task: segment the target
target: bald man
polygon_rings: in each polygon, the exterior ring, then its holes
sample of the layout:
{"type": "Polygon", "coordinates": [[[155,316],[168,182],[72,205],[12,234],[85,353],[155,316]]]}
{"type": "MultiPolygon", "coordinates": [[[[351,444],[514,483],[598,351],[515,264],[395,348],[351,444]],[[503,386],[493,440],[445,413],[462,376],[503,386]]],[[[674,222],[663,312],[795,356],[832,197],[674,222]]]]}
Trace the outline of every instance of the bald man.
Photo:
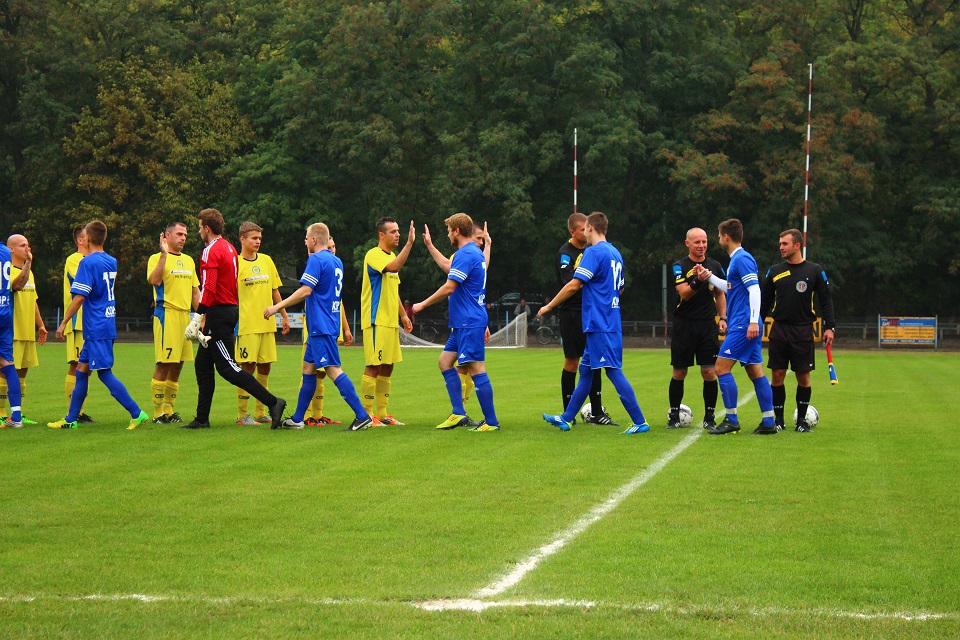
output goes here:
{"type": "MultiPolygon", "coordinates": [[[[25,271],[27,275],[21,289],[13,291],[13,362],[19,378],[22,398],[26,396],[26,378],[29,369],[39,365],[37,344],[45,344],[48,333],[44,325],[37,302],[38,298],[32,268],[32,253],[27,237],[16,233],[8,238],[7,246],[11,254],[10,280],[18,280],[25,271]]],[[[7,395],[7,386],[5,381],[0,381],[0,414],[6,415],[7,395]]],[[[37,424],[33,421],[23,418],[23,424],[37,424]]]]}
{"type": "Polygon", "coordinates": [[[673,264],[672,270],[678,298],[674,311],[673,334],[671,344],[671,361],[673,372],[669,388],[669,400],[670,408],[666,428],[673,429],[683,426],[680,420],[680,408],[684,393],[684,383],[688,368],[696,363],[700,366],[703,384],[704,417],[702,423],[703,429],[715,428],[715,408],[719,391],[718,379],[714,369],[719,347],[718,333],[726,333],[726,293],[710,283],[709,278],[696,275],[696,266],[701,265],[711,272],[724,277],[723,267],[716,260],[706,257],[707,245],[707,234],[702,228],[690,228],[684,242],[689,254],[673,264]]]}

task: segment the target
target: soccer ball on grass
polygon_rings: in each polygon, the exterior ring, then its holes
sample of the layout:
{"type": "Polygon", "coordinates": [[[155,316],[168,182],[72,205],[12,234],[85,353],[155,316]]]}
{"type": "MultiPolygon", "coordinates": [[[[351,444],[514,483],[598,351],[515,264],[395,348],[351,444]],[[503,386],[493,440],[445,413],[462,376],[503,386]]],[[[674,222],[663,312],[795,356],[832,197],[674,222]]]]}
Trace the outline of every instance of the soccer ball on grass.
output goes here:
{"type": "MultiPolygon", "coordinates": [[[[584,422],[587,423],[593,418],[591,402],[588,400],[583,406],[580,411],[580,414],[584,422]]],[[[604,405],[601,410],[606,414],[606,409],[604,405]]]]}
{"type": "MultiPolygon", "coordinates": [[[[813,405],[809,405],[806,414],[806,421],[808,426],[812,428],[818,425],[819,419],[819,414],[813,405]]],[[[798,412],[795,408],[793,415],[794,426],[797,424],[798,416],[798,412]]]]}
{"type": "MultiPolygon", "coordinates": [[[[679,414],[678,418],[679,422],[682,427],[689,427],[693,421],[692,409],[688,406],[682,403],[679,408],[679,414]]],[[[669,422],[670,419],[670,412],[668,409],[667,418],[669,422]]]]}

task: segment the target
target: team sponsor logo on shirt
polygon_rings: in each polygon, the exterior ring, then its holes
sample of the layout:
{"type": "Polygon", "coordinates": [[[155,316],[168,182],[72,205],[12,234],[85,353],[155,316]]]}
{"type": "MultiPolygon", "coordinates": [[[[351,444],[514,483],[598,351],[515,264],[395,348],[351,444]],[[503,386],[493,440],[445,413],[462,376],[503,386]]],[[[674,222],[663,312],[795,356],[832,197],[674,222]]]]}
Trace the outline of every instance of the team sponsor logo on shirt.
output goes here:
{"type": "Polygon", "coordinates": [[[777,275],[773,277],[773,282],[776,282],[785,277],[791,276],[791,272],[788,270],[784,272],[777,275]]]}

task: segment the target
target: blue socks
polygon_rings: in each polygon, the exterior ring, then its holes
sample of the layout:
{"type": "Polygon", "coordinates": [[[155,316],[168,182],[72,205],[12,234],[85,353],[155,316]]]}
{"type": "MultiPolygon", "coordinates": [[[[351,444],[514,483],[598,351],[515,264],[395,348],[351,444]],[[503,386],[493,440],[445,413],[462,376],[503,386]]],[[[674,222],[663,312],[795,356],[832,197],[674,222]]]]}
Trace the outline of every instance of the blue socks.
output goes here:
{"type": "Polygon", "coordinates": [[[22,420],[21,407],[22,399],[20,381],[16,368],[14,364],[10,364],[2,367],[2,372],[6,380],[8,389],[8,400],[11,413],[9,418],[14,422],[19,422],[22,420]]]}
{"type": "Polygon", "coordinates": [[[88,392],[89,378],[89,372],[84,372],[77,368],[75,386],[71,396],[70,404],[66,418],[66,422],[74,422],[77,420],[88,392]]]}
{"type": "Polygon", "coordinates": [[[593,369],[581,363],[578,369],[579,377],[577,385],[570,399],[566,409],[561,416],[565,422],[572,423],[589,394],[593,384],[593,376],[597,374],[593,369]]]}
{"type": "MultiPolygon", "coordinates": [[[[358,395],[352,382],[349,378],[346,373],[342,373],[333,381],[342,397],[354,412],[357,419],[366,420],[368,415],[358,395]]],[[[302,400],[302,392],[301,396],[298,400],[298,413],[299,411],[299,404],[302,400]]],[[[300,413],[302,419],[303,413],[300,413]]]]}
{"type": "MultiPolygon", "coordinates": [[[[452,409],[452,413],[458,415],[466,415],[463,403],[462,392],[462,386],[457,369],[455,367],[442,371],[442,373],[451,403],[452,409]]],[[[481,397],[478,391],[478,400],[481,397]]]]}
{"type": "MultiPolygon", "coordinates": [[[[102,369],[97,372],[100,379],[108,389],[113,397],[130,413],[131,417],[135,419],[140,415],[141,411],[137,403],[134,401],[121,381],[113,374],[111,369],[102,369]]],[[[73,402],[71,398],[71,409],[73,402]]]]}
{"type": "Polygon", "coordinates": [[[495,426],[499,425],[495,410],[493,398],[493,390],[488,376],[486,372],[472,376],[475,386],[475,392],[486,422],[488,425],[495,426]]]}
{"type": "Polygon", "coordinates": [[[296,410],[290,418],[296,422],[302,422],[316,390],[317,383],[316,374],[302,374],[302,384],[299,392],[296,410]]]}
{"type": "Polygon", "coordinates": [[[634,424],[643,424],[646,422],[643,414],[631,385],[620,368],[606,368],[607,376],[613,384],[617,392],[624,407],[630,416],[634,424]]]}
{"type": "Polygon", "coordinates": [[[765,375],[752,380],[754,385],[756,394],[761,411],[763,425],[768,426],[774,424],[773,397],[773,391],[768,379],[765,375]]]}
{"type": "Polygon", "coordinates": [[[738,424],[737,408],[738,402],[738,391],[736,381],[731,371],[718,376],[718,380],[723,401],[726,412],[726,418],[735,424],[738,424]]]}

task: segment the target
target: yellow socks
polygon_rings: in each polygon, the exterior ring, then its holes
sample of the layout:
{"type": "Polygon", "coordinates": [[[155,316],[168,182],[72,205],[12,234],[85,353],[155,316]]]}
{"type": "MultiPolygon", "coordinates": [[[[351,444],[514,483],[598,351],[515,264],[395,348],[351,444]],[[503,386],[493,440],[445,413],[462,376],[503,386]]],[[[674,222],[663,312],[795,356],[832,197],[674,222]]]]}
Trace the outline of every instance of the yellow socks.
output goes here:
{"type": "Polygon", "coordinates": [[[250,397],[245,390],[237,387],[238,411],[238,418],[242,418],[249,413],[249,403],[250,397]]]}
{"type": "Polygon", "coordinates": [[[155,419],[160,417],[164,413],[163,408],[165,401],[166,382],[162,380],[151,379],[151,388],[153,407],[153,418],[155,419]]]}
{"type": "Polygon", "coordinates": [[[167,380],[165,384],[165,397],[162,410],[165,415],[170,415],[175,412],[175,404],[180,383],[167,380]]]}
{"type": "Polygon", "coordinates": [[[473,381],[472,376],[460,373],[459,376],[461,380],[462,392],[462,399],[465,405],[466,404],[475,386],[473,381]]]}
{"type": "Polygon", "coordinates": [[[391,381],[391,377],[378,376],[376,379],[376,411],[375,415],[380,419],[387,415],[387,407],[389,400],[391,381]]]}
{"type": "MultiPolygon", "coordinates": [[[[267,415],[267,408],[258,400],[255,401],[255,418],[260,418],[267,415]]],[[[265,389],[269,389],[269,381],[268,383],[269,374],[262,374],[258,372],[254,375],[256,379],[265,389]]]]}
{"type": "Polygon", "coordinates": [[[362,405],[369,415],[373,415],[373,409],[377,386],[377,379],[363,374],[361,379],[360,390],[360,397],[362,405]]]}
{"type": "Polygon", "coordinates": [[[311,415],[314,419],[320,419],[323,415],[324,393],[325,387],[323,379],[318,379],[316,389],[310,405],[311,415]]]}

